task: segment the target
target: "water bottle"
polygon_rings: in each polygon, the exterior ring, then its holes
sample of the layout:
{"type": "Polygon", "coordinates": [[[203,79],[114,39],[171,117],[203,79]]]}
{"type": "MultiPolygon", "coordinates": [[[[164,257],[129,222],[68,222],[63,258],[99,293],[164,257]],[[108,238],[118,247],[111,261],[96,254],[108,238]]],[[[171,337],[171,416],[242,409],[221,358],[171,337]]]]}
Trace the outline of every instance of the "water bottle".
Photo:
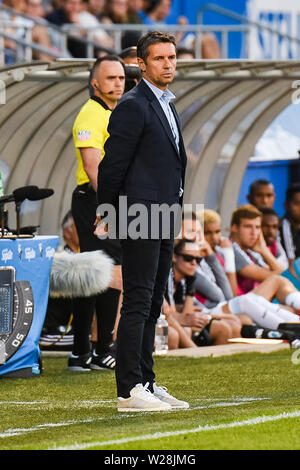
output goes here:
{"type": "Polygon", "coordinates": [[[161,314],[157,321],[155,333],[155,354],[159,354],[162,355],[167,353],[168,349],[168,324],[165,315],[161,314]]]}

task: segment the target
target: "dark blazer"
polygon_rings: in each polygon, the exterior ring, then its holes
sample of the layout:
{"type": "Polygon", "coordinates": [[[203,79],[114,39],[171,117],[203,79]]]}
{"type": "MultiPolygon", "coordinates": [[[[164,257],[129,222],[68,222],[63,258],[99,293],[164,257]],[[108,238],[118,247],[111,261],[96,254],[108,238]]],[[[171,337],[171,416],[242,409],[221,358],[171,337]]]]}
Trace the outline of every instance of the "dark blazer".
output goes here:
{"type": "Polygon", "coordinates": [[[180,129],[179,119],[173,104],[171,106],[176,119],[180,136],[180,151],[178,152],[172,132],[167,119],[155,95],[142,79],[137,86],[123,96],[111,115],[108,130],[110,135],[105,144],[105,156],[99,165],[98,178],[98,191],[97,195],[99,204],[108,203],[118,206],[118,195],[126,195],[131,202],[148,202],[173,204],[179,202],[179,192],[184,183],[186,163],[186,155],[180,129]]]}

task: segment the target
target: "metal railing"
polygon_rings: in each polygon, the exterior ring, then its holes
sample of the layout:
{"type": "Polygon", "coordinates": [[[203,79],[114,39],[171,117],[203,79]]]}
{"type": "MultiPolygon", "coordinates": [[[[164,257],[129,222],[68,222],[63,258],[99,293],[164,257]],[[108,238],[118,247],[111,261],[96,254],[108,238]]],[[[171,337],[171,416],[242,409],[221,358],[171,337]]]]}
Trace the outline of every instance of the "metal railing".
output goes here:
{"type": "MultiPolygon", "coordinates": [[[[222,16],[238,22],[240,25],[244,25],[245,30],[245,44],[246,48],[245,52],[246,58],[249,58],[249,36],[252,29],[255,29],[257,33],[263,32],[268,33],[271,37],[275,37],[278,40],[286,40],[290,46],[295,45],[297,52],[297,57],[294,59],[300,59],[300,38],[291,35],[287,33],[284,33],[279,30],[249,19],[246,16],[238,14],[222,7],[220,7],[214,4],[206,4],[199,8],[197,15],[197,23],[202,25],[205,11],[208,11],[220,14],[222,16]]],[[[228,43],[228,32],[231,32],[233,25],[222,33],[222,39],[221,46],[223,49],[223,43],[226,51],[228,43]]],[[[274,59],[278,59],[281,57],[271,57],[274,59]]],[[[222,50],[222,58],[224,54],[222,50]]]]}
{"type": "MultiPolygon", "coordinates": [[[[9,15],[19,16],[32,21],[32,27],[16,24],[0,19],[0,65],[4,65],[7,53],[4,49],[4,39],[9,39],[16,44],[15,62],[32,60],[33,51],[41,52],[54,58],[59,57],[66,58],[72,56],[68,50],[68,40],[73,39],[86,46],[86,57],[94,58],[94,47],[109,53],[119,53],[122,48],[122,37],[125,31],[133,31],[141,34],[158,28],[154,25],[136,24],[101,24],[93,28],[75,24],[66,24],[60,27],[48,22],[43,19],[20,13],[4,5],[0,5],[0,14],[3,10],[9,15]],[[32,41],[32,29],[34,25],[46,26],[55,49],[47,48],[32,41]],[[94,34],[100,28],[112,37],[114,44],[114,49],[106,48],[100,43],[94,40],[94,34]],[[16,30],[21,29],[25,31],[23,37],[18,37],[5,31],[8,24],[16,30]],[[78,32],[84,32],[84,37],[78,36],[78,32]]],[[[249,21],[248,18],[212,4],[206,4],[199,9],[197,18],[199,25],[159,25],[160,30],[184,35],[189,34],[194,35],[195,53],[196,58],[201,58],[201,48],[203,35],[208,33],[217,35],[220,41],[221,58],[228,59],[228,52],[229,34],[239,33],[245,35],[247,46],[250,31],[253,27],[260,31],[264,31],[297,45],[297,49],[300,59],[300,39],[253,21],[249,21]],[[204,11],[212,11],[225,16],[240,23],[235,25],[202,25],[204,11]]],[[[246,45],[246,59],[249,58],[248,49],[246,45]]]]}

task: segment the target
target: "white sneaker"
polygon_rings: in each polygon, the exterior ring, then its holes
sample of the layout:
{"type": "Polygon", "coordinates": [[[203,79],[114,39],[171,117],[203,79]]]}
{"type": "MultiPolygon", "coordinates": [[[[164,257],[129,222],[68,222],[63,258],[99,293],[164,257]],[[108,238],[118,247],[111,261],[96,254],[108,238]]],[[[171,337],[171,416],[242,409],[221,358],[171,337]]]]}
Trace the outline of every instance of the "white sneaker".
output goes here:
{"type": "Polygon", "coordinates": [[[157,386],[155,382],[153,385],[154,396],[156,397],[163,402],[168,404],[171,405],[172,409],[187,409],[189,408],[189,404],[185,401],[179,400],[174,397],[167,392],[167,388],[162,386],[157,386]]]}
{"type": "Polygon", "coordinates": [[[134,412],[157,411],[170,411],[172,408],[170,404],[163,402],[152,394],[148,389],[149,382],[145,384],[147,385],[137,384],[130,392],[130,397],[126,398],[118,397],[118,412],[134,412]]]}

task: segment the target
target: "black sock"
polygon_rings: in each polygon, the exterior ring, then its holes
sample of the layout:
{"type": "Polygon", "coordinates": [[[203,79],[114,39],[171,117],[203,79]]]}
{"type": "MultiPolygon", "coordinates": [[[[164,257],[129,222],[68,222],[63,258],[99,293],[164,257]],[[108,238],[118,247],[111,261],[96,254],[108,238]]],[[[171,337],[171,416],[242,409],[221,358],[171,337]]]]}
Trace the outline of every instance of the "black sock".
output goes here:
{"type": "Polygon", "coordinates": [[[254,325],[243,325],[241,331],[241,336],[247,338],[273,339],[288,339],[285,334],[286,333],[282,330],[274,330],[265,328],[261,328],[254,325]]]}
{"type": "Polygon", "coordinates": [[[80,298],[75,298],[73,301],[73,323],[72,321],[74,336],[74,343],[72,353],[75,355],[82,355],[88,353],[90,350],[90,340],[91,326],[93,317],[95,310],[95,297],[82,297],[80,298]]]}

